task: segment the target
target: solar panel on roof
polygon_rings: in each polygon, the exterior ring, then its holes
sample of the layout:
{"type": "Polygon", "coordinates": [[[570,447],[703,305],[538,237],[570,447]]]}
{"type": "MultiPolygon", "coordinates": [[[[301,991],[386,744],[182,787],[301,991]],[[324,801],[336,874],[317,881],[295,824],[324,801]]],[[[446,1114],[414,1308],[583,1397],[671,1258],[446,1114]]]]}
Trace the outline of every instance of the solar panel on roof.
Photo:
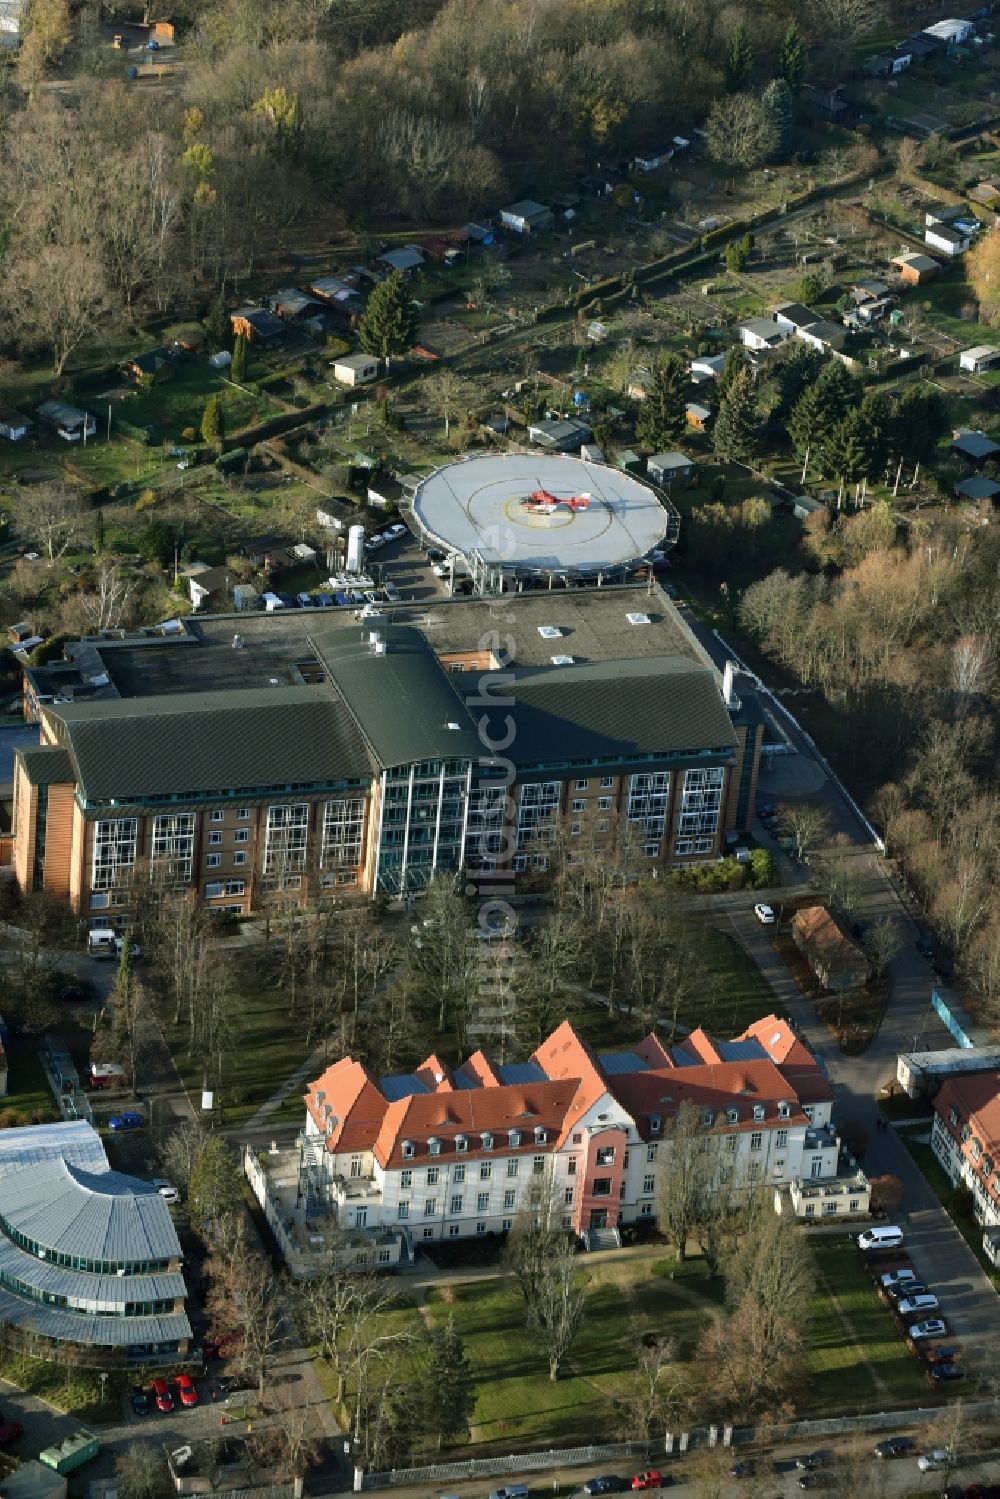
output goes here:
{"type": "Polygon", "coordinates": [[[599,1056],[599,1061],[605,1072],[609,1075],[621,1075],[639,1071],[648,1070],[648,1064],[634,1052],[607,1053],[599,1056]]]}
{"type": "Polygon", "coordinates": [[[380,1089],[384,1097],[391,1103],[417,1094],[423,1094],[429,1091],[427,1087],[421,1079],[414,1075],[405,1075],[391,1076],[380,1079],[380,1089]]]}
{"type": "Polygon", "coordinates": [[[685,1051],[680,1047],[673,1049],[670,1054],[676,1066],[680,1067],[701,1065],[700,1061],[685,1051]]]}
{"type": "Polygon", "coordinates": [[[546,1080],[545,1075],[538,1063],[533,1061],[521,1063],[500,1065],[497,1069],[502,1084],[521,1084],[546,1080]]]}
{"type": "Polygon", "coordinates": [[[731,1041],[720,1041],[715,1044],[722,1061],[729,1062],[766,1059],[766,1053],[756,1038],[731,1041]]]}

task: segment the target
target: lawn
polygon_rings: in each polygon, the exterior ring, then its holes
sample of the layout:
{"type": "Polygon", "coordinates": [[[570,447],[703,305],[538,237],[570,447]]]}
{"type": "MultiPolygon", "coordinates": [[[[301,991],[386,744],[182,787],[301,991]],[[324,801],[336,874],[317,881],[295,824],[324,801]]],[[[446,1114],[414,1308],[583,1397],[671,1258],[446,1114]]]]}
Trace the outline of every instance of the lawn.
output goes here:
{"type": "Polygon", "coordinates": [[[59,1114],[37,1053],[27,1048],[24,1042],[15,1040],[8,1054],[8,1091],[6,1096],[0,1099],[0,1113],[10,1109],[24,1116],[24,1122],[46,1123],[58,1119],[59,1114]]]}
{"type": "Polygon", "coordinates": [[[263,394],[256,394],[227,383],[203,361],[192,362],[177,367],[171,375],[148,389],[137,389],[118,404],[115,410],[120,417],[134,426],[155,425],[154,438],[158,441],[164,440],[181,441],[183,431],[188,428],[199,430],[206,402],[214,394],[221,394],[226,432],[231,433],[278,414],[280,409],[263,394]]]}
{"type": "Polygon", "coordinates": [[[113,1370],[105,1376],[104,1397],[102,1401],[101,1375],[96,1369],[78,1368],[67,1362],[42,1360],[13,1352],[4,1352],[3,1379],[11,1385],[43,1400],[58,1410],[77,1416],[88,1422],[108,1422],[119,1418],[121,1397],[140,1377],[140,1370],[113,1370]]]}
{"type": "MultiPolygon", "coordinates": [[[[772,991],[755,963],[732,938],[709,926],[699,944],[709,971],[712,990],[708,1005],[708,1025],[718,1033],[730,1036],[736,1035],[750,1024],[775,1009],[775,999],[772,991]]],[[[704,1022],[707,995],[701,995],[688,1011],[682,1008],[679,1018],[687,1025],[694,1026],[704,1022]]]]}
{"type": "MultiPolygon", "coordinates": [[[[304,1015],[290,1016],[286,991],[266,984],[250,963],[234,962],[232,987],[227,1008],[228,1041],[221,1089],[216,1089],[216,1106],[227,1129],[243,1124],[305,1060],[312,1048],[306,1043],[304,1015]]],[[[172,1007],[164,1002],[160,1010],[165,1038],[186,1088],[194,1098],[200,1093],[204,1078],[202,1055],[187,1053],[185,1022],[174,1027],[172,1007]]],[[[270,1116],[270,1122],[301,1124],[303,1117],[302,1089],[295,1089],[280,1111],[270,1116]]]]}
{"type": "Polygon", "coordinates": [[[933,1403],[919,1363],[908,1351],[886,1308],[882,1305],[850,1239],[837,1237],[817,1239],[813,1246],[817,1283],[809,1341],[809,1363],[812,1379],[807,1402],[809,1409],[831,1414],[920,1403],[933,1403]]]}

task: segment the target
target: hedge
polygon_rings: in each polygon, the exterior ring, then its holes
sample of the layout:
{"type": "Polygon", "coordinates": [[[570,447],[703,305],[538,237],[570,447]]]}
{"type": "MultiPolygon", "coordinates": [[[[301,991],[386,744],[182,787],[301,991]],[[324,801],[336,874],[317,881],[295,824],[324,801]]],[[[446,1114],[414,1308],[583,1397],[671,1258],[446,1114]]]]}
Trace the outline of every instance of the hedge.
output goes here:
{"type": "Polygon", "coordinates": [[[145,446],[151,442],[151,434],[144,428],[135,425],[121,417],[116,417],[113,423],[114,427],[126,437],[145,446]]]}
{"type": "Polygon", "coordinates": [[[215,461],[215,466],[219,471],[228,473],[238,469],[246,462],[248,454],[246,447],[238,446],[218,456],[215,461]]]}
{"type": "Polygon", "coordinates": [[[255,426],[244,429],[229,439],[224,439],[223,446],[226,451],[238,446],[250,447],[272,436],[289,431],[326,415],[330,408],[329,403],[321,402],[300,410],[280,414],[255,426]]]}

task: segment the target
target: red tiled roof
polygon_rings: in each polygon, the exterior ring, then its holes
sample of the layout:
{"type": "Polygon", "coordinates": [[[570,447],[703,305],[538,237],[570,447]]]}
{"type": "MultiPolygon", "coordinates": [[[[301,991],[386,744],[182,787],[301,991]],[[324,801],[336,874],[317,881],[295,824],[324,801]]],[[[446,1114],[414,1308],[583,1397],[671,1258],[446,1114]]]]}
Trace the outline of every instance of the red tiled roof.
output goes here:
{"type": "Polygon", "coordinates": [[[1000,1159],[1000,1070],[980,1073],[954,1076],[946,1079],[935,1097],[934,1107],[954,1135],[948,1117],[948,1111],[953,1104],[958,1110],[963,1121],[969,1125],[985,1150],[1000,1159]]]}
{"type": "Polygon", "coordinates": [[[362,1064],[350,1058],[344,1058],[331,1066],[311,1087],[306,1097],[307,1109],[321,1132],[326,1135],[327,1149],[332,1152],[370,1149],[384,1118],[387,1103],[374,1079],[362,1064]],[[336,1121],[331,1130],[326,1131],[330,1118],[336,1121]]]}
{"type": "Polygon", "coordinates": [[[416,1094],[389,1104],[373,1150],[376,1158],[384,1168],[403,1166],[411,1159],[424,1165],[431,1159],[427,1143],[432,1136],[440,1139],[448,1159],[456,1158],[455,1137],[463,1134],[468,1140],[467,1154],[478,1157],[483,1155],[482,1136],[485,1131],[494,1134],[493,1153],[535,1153],[542,1147],[534,1141],[536,1127],[547,1131],[546,1150],[551,1150],[562,1133],[566,1116],[576,1090],[576,1080],[569,1080],[508,1085],[492,1088],[460,1090],[441,1095],[416,1094]],[[403,1141],[411,1140],[417,1149],[413,1158],[403,1158],[403,1141]],[[521,1141],[518,1147],[511,1146],[507,1133],[513,1129],[521,1130],[521,1141]]]}
{"type": "Polygon", "coordinates": [[[729,1124],[724,1117],[717,1122],[729,1130],[753,1129],[779,1120],[778,1104],[783,1101],[790,1105],[788,1123],[808,1123],[799,1101],[780,1070],[769,1060],[746,1061],[701,1065],[617,1075],[608,1080],[615,1096],[634,1118],[644,1139],[649,1137],[648,1118],[653,1114],[665,1120],[673,1116],[684,1101],[724,1115],[726,1110],[736,1108],[740,1115],[737,1124],[729,1124]],[[764,1107],[763,1120],[754,1118],[754,1107],[764,1107]]]}
{"type": "Polygon", "coordinates": [[[454,1086],[450,1067],[439,1059],[436,1054],[432,1054],[416,1069],[414,1074],[430,1092],[439,1092],[452,1090],[454,1086]]]}
{"type": "Polygon", "coordinates": [[[565,1020],[533,1053],[533,1058],[550,1079],[574,1078],[579,1083],[562,1129],[560,1145],[570,1131],[609,1089],[608,1081],[598,1060],[589,1044],[578,1036],[570,1022],[565,1020]]]}

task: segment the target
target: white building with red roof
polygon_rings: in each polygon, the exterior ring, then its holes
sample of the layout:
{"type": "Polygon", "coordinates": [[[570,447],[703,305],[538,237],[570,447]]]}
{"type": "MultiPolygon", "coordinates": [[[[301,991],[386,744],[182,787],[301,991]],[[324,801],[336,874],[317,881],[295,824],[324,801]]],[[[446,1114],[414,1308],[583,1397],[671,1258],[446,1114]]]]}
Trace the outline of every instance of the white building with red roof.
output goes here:
{"type": "MultiPolygon", "coordinates": [[[[410,1075],[377,1078],[351,1057],[331,1065],[308,1089],[304,1144],[311,1180],[319,1183],[343,1230],[404,1231],[410,1244],[502,1232],[510,1228],[534,1178],[550,1173],[568,1228],[582,1235],[655,1217],[657,1161],[674,1114],[685,1100],[701,1109],[705,1126],[727,1137],[734,1182],[770,1184],[805,1217],[817,1214],[816,1194],[807,1189],[837,1177],[840,1146],[831,1119],[833,1091],[815,1056],[785,1021],[770,1014],[730,1041],[716,1041],[700,1028],[674,1046],[651,1034],[627,1051],[599,1055],[564,1021],[524,1063],[497,1064],[479,1050],[454,1070],[433,1054],[410,1075]]],[[[831,1193],[820,1213],[867,1211],[844,1193],[831,1193]]]]}
{"type": "Polygon", "coordinates": [[[934,1099],[934,1121],[931,1136],[932,1149],[953,1185],[965,1184],[972,1191],[976,1218],[986,1229],[1000,1225],[1000,1070],[955,1075],[946,1079],[934,1099]]]}

